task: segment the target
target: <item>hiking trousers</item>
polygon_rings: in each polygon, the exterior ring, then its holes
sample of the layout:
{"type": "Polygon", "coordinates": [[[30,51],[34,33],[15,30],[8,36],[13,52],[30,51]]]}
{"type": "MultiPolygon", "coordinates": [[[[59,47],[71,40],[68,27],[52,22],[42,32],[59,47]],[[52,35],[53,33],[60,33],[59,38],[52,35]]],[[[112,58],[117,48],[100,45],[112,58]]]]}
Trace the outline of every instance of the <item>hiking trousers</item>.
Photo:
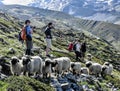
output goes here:
{"type": "Polygon", "coordinates": [[[77,51],[75,51],[76,57],[76,61],[79,61],[79,58],[81,58],[81,52],[77,51]]]}
{"type": "Polygon", "coordinates": [[[26,50],[25,55],[31,55],[31,50],[33,47],[33,45],[32,41],[26,40],[26,50]]]}

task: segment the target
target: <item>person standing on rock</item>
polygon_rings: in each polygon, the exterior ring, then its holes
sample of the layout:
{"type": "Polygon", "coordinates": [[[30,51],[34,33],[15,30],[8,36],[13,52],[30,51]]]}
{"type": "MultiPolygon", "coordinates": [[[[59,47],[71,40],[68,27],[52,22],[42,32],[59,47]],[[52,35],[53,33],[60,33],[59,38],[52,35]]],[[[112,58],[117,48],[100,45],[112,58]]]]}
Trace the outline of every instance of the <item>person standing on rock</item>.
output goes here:
{"type": "Polygon", "coordinates": [[[50,53],[49,55],[50,51],[51,49],[52,51],[51,46],[52,46],[51,39],[52,41],[51,29],[54,29],[52,22],[50,22],[49,24],[48,22],[47,28],[46,26],[45,33],[44,31],[46,38],[45,36],[46,40],[46,45],[47,43],[46,48],[46,56],[50,57],[50,53]]]}
{"type": "Polygon", "coordinates": [[[25,55],[31,55],[31,50],[33,46],[32,39],[32,33],[33,33],[32,29],[30,25],[30,20],[26,20],[25,22],[25,26],[24,26],[26,34],[26,48],[25,55]]]}

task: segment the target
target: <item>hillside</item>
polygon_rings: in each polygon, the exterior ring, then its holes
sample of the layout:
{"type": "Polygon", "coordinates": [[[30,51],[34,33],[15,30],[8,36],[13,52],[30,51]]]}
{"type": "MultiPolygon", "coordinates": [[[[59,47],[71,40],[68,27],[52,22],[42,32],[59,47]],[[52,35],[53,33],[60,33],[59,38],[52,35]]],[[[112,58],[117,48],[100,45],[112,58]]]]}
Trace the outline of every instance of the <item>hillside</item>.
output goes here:
{"type": "Polygon", "coordinates": [[[76,18],[67,14],[60,12],[48,10],[46,10],[38,8],[29,7],[16,5],[10,5],[8,6],[0,6],[2,10],[3,11],[8,13],[14,16],[19,17],[20,20],[29,19],[29,18],[33,20],[35,22],[34,24],[40,27],[41,23],[45,24],[43,23],[48,23],[49,21],[53,21],[55,23],[56,27],[60,29],[61,30],[66,30],[64,29],[68,30],[72,29],[80,31],[86,31],[84,32],[88,31],[88,32],[93,34],[93,35],[97,36],[106,40],[110,43],[118,50],[120,50],[120,26],[115,24],[104,22],[89,20],[87,20],[76,18]],[[40,23],[38,22],[42,22],[40,23]]]}
{"type": "MultiPolygon", "coordinates": [[[[74,38],[78,38],[82,41],[84,41],[84,39],[87,43],[87,54],[91,54],[93,56],[92,59],[92,60],[101,64],[102,64],[110,59],[113,61],[109,61],[114,65],[114,73],[113,71],[114,78],[108,77],[99,84],[102,86],[103,91],[110,91],[111,88],[107,86],[106,87],[107,83],[112,83],[118,90],[120,87],[119,85],[120,83],[119,77],[120,73],[120,54],[111,44],[106,41],[102,39],[100,39],[94,36],[90,36],[87,32],[83,37],[83,33],[79,31],[74,30],[76,29],[69,30],[68,25],[63,24],[62,22],[58,22],[59,20],[58,19],[57,24],[59,24],[59,26],[56,25],[56,28],[54,32],[53,30],[53,51],[50,53],[52,54],[56,57],[66,56],[70,57],[72,61],[75,61],[75,56],[73,52],[68,52],[67,50],[68,44],[71,40],[72,42],[74,38]],[[59,37],[59,33],[60,31],[63,36],[62,38],[59,37]],[[62,30],[59,29],[60,25],[62,28],[62,30]]],[[[13,55],[20,57],[24,54],[25,47],[23,47],[21,43],[18,40],[18,33],[20,30],[24,21],[10,16],[10,15],[3,12],[1,12],[0,15],[0,54],[1,56],[0,61],[1,59],[0,64],[2,65],[7,63],[9,66],[9,62],[12,56],[15,56],[13,55]]],[[[31,89],[29,91],[42,91],[38,89],[43,89],[43,87],[45,87],[43,91],[52,91],[52,88],[46,83],[41,83],[41,81],[38,81],[31,78],[25,77],[8,77],[7,79],[3,80],[1,80],[0,85],[0,90],[4,91],[6,89],[13,89],[20,90],[22,84],[23,88],[22,89],[23,91],[27,91],[29,90],[27,88],[31,89]],[[31,84],[29,83],[30,81],[31,83],[31,84]]],[[[44,37],[44,33],[42,32],[42,28],[46,23],[46,22],[50,21],[48,17],[48,21],[47,19],[43,19],[43,21],[35,21],[33,18],[33,22],[32,24],[33,26],[36,25],[36,29],[34,30],[33,39],[34,46],[33,50],[33,54],[35,55],[39,55],[43,57],[45,57],[45,53],[44,46],[45,48],[44,37]]],[[[10,75],[9,68],[3,68],[2,71],[2,73],[9,76],[10,75]]],[[[95,84],[91,84],[87,82],[83,83],[78,83],[81,85],[86,85],[90,87],[95,88],[95,84]]],[[[54,23],[56,20],[53,19],[54,23]]],[[[84,63],[81,64],[84,65],[84,63]]]]}

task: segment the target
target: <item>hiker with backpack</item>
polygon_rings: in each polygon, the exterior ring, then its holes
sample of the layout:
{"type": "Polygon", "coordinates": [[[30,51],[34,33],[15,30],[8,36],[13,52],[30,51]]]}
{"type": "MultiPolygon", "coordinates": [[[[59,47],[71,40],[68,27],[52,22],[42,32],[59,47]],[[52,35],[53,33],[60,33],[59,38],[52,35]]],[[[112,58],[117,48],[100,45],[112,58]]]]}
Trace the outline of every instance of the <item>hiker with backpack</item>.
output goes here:
{"type": "Polygon", "coordinates": [[[46,40],[46,45],[47,43],[46,48],[46,56],[50,57],[50,53],[49,55],[50,51],[51,49],[52,51],[51,46],[52,46],[51,39],[52,41],[51,29],[54,29],[52,22],[50,22],[49,24],[48,22],[47,28],[46,26],[45,33],[44,31],[46,38],[45,36],[46,40]]]}
{"type": "Polygon", "coordinates": [[[33,46],[32,39],[32,32],[33,32],[31,27],[30,24],[30,20],[26,20],[25,23],[25,24],[22,29],[21,34],[20,32],[21,36],[20,35],[21,39],[21,40],[26,42],[26,48],[25,55],[31,55],[31,50],[33,46]]]}
{"type": "Polygon", "coordinates": [[[76,61],[77,61],[81,60],[78,58],[81,58],[81,54],[80,49],[81,49],[81,45],[79,40],[76,40],[73,46],[73,49],[75,53],[76,57],[76,61]]]}

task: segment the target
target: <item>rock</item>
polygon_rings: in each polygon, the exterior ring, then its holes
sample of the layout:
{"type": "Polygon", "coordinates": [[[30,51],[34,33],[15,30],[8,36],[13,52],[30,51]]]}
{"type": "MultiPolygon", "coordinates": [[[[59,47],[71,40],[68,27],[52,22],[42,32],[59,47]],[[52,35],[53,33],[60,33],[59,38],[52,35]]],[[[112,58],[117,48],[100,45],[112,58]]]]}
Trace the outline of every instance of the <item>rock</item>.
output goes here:
{"type": "Polygon", "coordinates": [[[82,86],[83,90],[83,91],[87,91],[89,88],[89,86],[88,85],[84,85],[82,86]]]}
{"type": "Polygon", "coordinates": [[[71,83],[71,88],[75,91],[80,91],[80,89],[79,85],[75,84],[76,83],[71,83]]]}
{"type": "Polygon", "coordinates": [[[2,38],[0,38],[0,42],[4,42],[4,39],[2,38]]]}
{"type": "Polygon", "coordinates": [[[63,84],[61,83],[67,83],[68,82],[67,78],[63,77],[59,77],[58,79],[59,83],[63,84]]]}
{"type": "Polygon", "coordinates": [[[15,54],[16,52],[13,48],[9,48],[9,49],[8,53],[11,54],[15,54]]]}
{"type": "Polygon", "coordinates": [[[3,75],[5,74],[0,73],[0,80],[2,80],[8,77],[9,76],[3,75]]]}
{"type": "Polygon", "coordinates": [[[75,83],[77,82],[77,80],[75,76],[72,74],[70,73],[66,75],[66,78],[72,82],[75,83]]]}
{"type": "Polygon", "coordinates": [[[12,36],[6,36],[9,38],[14,39],[14,37],[12,36]]]}
{"type": "Polygon", "coordinates": [[[106,86],[110,88],[114,85],[111,83],[106,83],[106,86]]]}
{"type": "MultiPolygon", "coordinates": [[[[67,91],[75,91],[71,88],[69,89],[65,90],[67,91]]],[[[80,91],[81,91],[81,90],[80,89],[80,91]]]]}
{"type": "Polygon", "coordinates": [[[5,63],[6,59],[5,57],[1,56],[0,59],[0,65],[4,63],[5,63]]]}
{"type": "Polygon", "coordinates": [[[84,82],[88,80],[90,76],[86,74],[81,74],[79,79],[76,80],[79,81],[84,82]]]}
{"type": "Polygon", "coordinates": [[[51,81],[50,85],[54,87],[55,88],[61,88],[61,84],[59,83],[57,79],[51,79],[51,81]]]}
{"type": "Polygon", "coordinates": [[[0,42],[2,42],[2,44],[9,45],[9,43],[8,43],[2,38],[0,38],[0,42]]]}
{"type": "Polygon", "coordinates": [[[61,84],[61,87],[63,91],[65,91],[69,89],[70,89],[71,84],[67,83],[63,83],[65,84],[61,84]]]}
{"type": "Polygon", "coordinates": [[[1,73],[2,73],[8,76],[11,75],[10,66],[11,65],[7,63],[3,63],[2,65],[1,63],[2,68],[1,73]]]}
{"type": "Polygon", "coordinates": [[[56,88],[55,91],[63,91],[62,88],[56,88]]]}
{"type": "Polygon", "coordinates": [[[2,70],[2,66],[0,64],[0,74],[2,70]]]}
{"type": "Polygon", "coordinates": [[[31,50],[36,53],[40,53],[40,47],[35,47],[31,50]]]}

